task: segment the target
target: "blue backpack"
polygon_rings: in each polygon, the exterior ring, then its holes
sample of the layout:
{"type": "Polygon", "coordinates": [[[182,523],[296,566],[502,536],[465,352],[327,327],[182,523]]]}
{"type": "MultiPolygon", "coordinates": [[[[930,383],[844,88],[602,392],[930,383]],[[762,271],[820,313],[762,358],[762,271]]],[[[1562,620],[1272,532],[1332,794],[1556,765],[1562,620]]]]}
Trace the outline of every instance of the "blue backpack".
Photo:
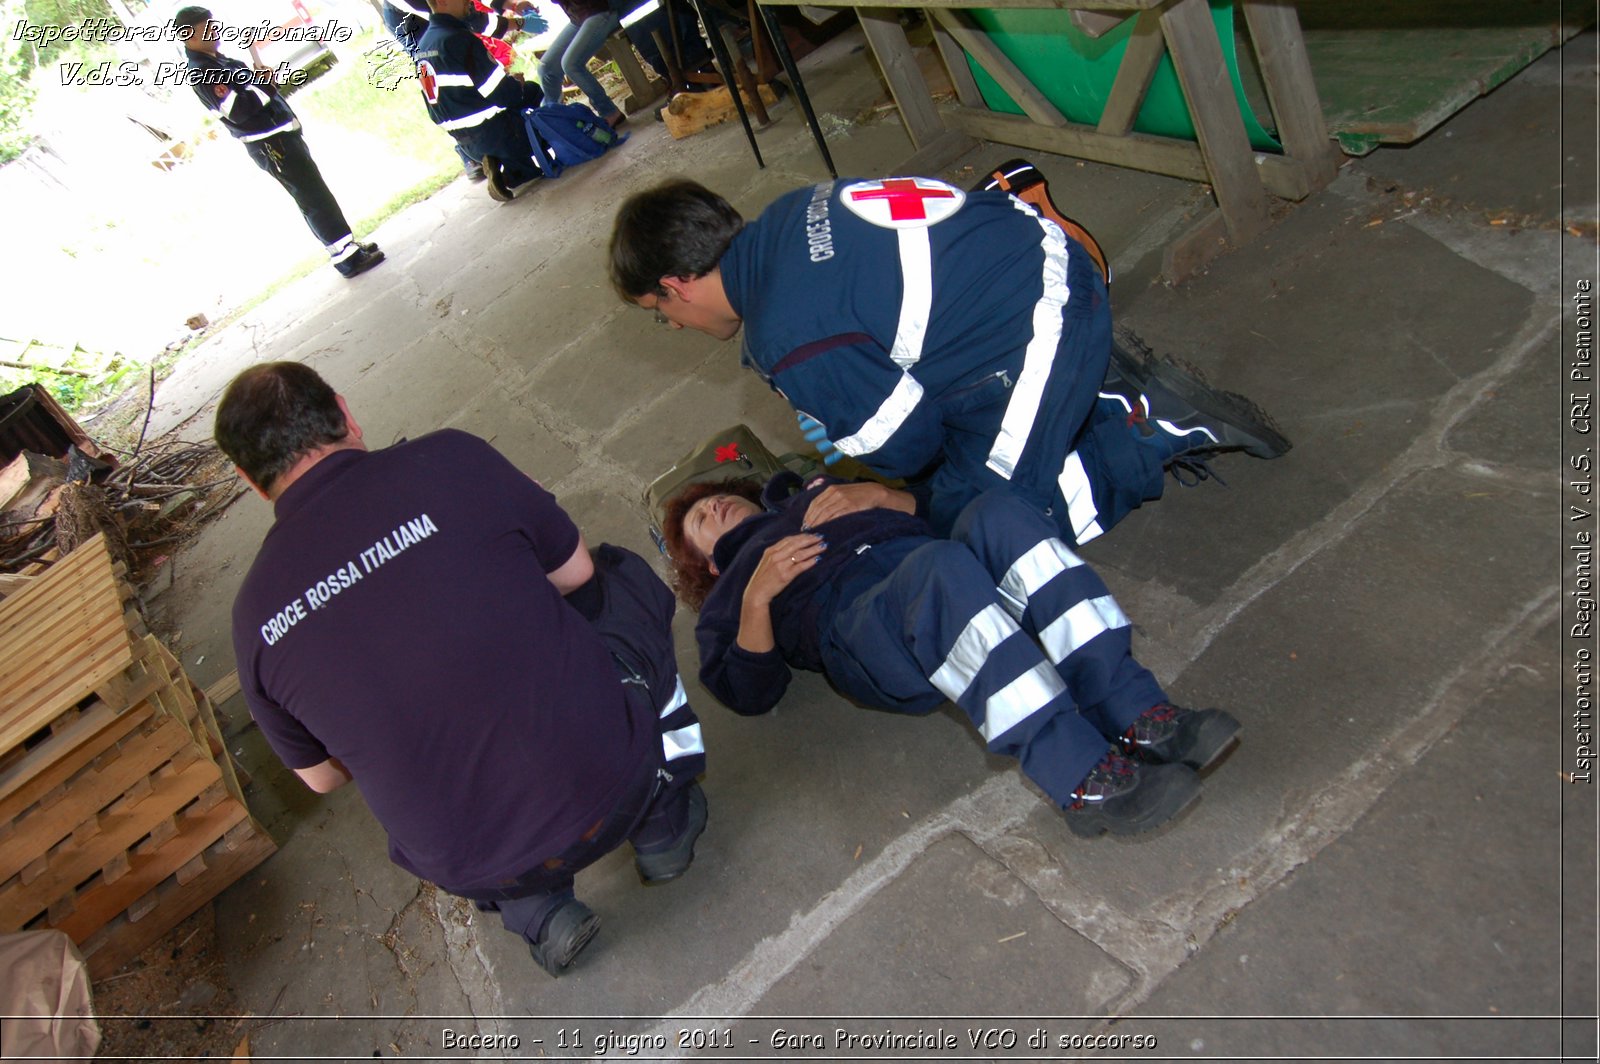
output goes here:
{"type": "Polygon", "coordinates": [[[589,107],[577,103],[542,106],[524,110],[524,118],[530,140],[537,149],[535,159],[545,178],[556,178],[565,168],[597,158],[626,138],[626,134],[617,133],[589,107]]]}

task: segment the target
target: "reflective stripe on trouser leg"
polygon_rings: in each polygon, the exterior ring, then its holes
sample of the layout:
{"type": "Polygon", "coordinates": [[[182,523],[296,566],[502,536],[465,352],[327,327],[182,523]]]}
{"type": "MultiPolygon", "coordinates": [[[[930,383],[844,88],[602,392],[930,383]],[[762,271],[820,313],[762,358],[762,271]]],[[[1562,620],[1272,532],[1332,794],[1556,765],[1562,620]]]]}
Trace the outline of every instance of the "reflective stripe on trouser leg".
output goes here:
{"type": "Polygon", "coordinates": [[[929,685],[959,705],[983,734],[989,751],[1018,758],[1025,773],[1058,803],[1066,804],[1072,791],[1107,750],[1106,739],[1078,713],[1065,685],[1038,648],[999,604],[991,581],[971,551],[957,543],[937,540],[915,549],[888,577],[841,610],[834,623],[833,644],[844,649],[876,690],[864,692],[844,683],[848,693],[880,705],[890,698],[911,705],[929,685]]]}
{"type": "Polygon", "coordinates": [[[1022,500],[1000,490],[980,496],[962,513],[951,535],[967,546],[997,583],[999,597],[1026,632],[1040,643],[1083,715],[1109,737],[1119,734],[1141,713],[1167,697],[1153,676],[1131,656],[1131,624],[1096,572],[1056,537],[1054,523],[1022,500]]]}
{"type": "Polygon", "coordinates": [[[680,676],[675,678],[675,691],[659,712],[659,721],[663,750],[663,765],[666,771],[675,777],[685,773],[692,777],[704,770],[705,754],[700,724],[690,705],[680,676]]]}

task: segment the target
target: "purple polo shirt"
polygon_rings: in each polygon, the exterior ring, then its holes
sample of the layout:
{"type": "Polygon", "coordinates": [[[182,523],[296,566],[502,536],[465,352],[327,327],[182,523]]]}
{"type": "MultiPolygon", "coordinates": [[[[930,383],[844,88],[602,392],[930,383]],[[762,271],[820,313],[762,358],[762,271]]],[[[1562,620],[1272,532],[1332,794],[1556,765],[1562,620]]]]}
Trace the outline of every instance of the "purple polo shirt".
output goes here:
{"type": "Polygon", "coordinates": [[[655,722],[629,709],[608,652],[595,631],[558,593],[546,575],[571,558],[580,540],[578,529],[550,495],[481,439],[448,429],[375,452],[336,451],[316,464],[277,499],[273,525],[233,605],[233,636],[241,685],[252,714],[285,766],[305,769],[335,756],[346,766],[390,838],[391,857],[401,866],[444,887],[464,890],[498,883],[567,848],[620,801],[629,784],[653,768],[655,722]]]}

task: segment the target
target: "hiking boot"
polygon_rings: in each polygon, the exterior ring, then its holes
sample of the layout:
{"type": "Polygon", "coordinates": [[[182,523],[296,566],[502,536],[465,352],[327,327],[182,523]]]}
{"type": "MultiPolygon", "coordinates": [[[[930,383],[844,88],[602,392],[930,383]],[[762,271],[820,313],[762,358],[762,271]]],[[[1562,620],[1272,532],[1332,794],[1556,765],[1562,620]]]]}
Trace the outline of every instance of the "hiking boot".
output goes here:
{"type": "Polygon", "coordinates": [[[600,919],[584,904],[574,899],[569,899],[549,917],[536,942],[530,943],[530,951],[533,959],[553,977],[559,977],[600,929],[600,919]]]}
{"type": "Polygon", "coordinates": [[[513,198],[513,193],[506,183],[498,160],[491,156],[486,156],[482,159],[481,166],[482,172],[487,182],[487,187],[489,195],[498,202],[511,202],[513,198]]]}
{"type": "Polygon", "coordinates": [[[1146,711],[1129,728],[1124,736],[1124,745],[1131,755],[1137,755],[1149,762],[1164,764],[1184,764],[1200,773],[1212,766],[1235,744],[1241,726],[1237,719],[1221,709],[1192,710],[1162,702],[1146,711]]]}
{"type": "Polygon", "coordinates": [[[471,165],[463,167],[463,174],[471,183],[480,183],[486,180],[488,176],[481,164],[471,165]]]}
{"type": "Polygon", "coordinates": [[[697,782],[690,782],[686,788],[688,809],[686,827],[677,837],[657,847],[652,847],[647,851],[636,851],[635,864],[639,875],[646,884],[656,884],[666,882],[681,876],[692,865],[695,843],[706,827],[708,813],[705,795],[697,782]]]}
{"type": "Polygon", "coordinates": [[[1134,333],[1120,328],[1114,334],[1110,362],[1101,395],[1120,404],[1127,412],[1128,425],[1142,441],[1163,450],[1163,465],[1171,469],[1175,460],[1201,459],[1219,452],[1238,450],[1262,459],[1277,458],[1293,447],[1269,415],[1244,396],[1211,388],[1197,368],[1167,356],[1158,360],[1134,333]]]}
{"type": "Polygon", "coordinates": [[[1046,178],[1030,161],[1016,157],[990,169],[987,175],[970,188],[971,192],[1004,191],[1032,206],[1044,217],[1054,222],[1069,236],[1076,240],[1091,256],[1108,285],[1111,278],[1109,261],[1093,235],[1083,226],[1062,212],[1051,197],[1046,178]]]}
{"type": "Polygon", "coordinates": [[[365,272],[385,260],[385,253],[374,244],[358,244],[356,252],[335,265],[338,272],[347,279],[353,278],[365,272]]]}
{"type": "Polygon", "coordinates": [[[1170,821],[1199,797],[1200,781],[1191,767],[1174,764],[1142,764],[1110,752],[1091,771],[1073,795],[1074,801],[1065,811],[1065,820],[1072,833],[1085,837],[1095,837],[1107,831],[1117,835],[1130,835],[1152,830],[1170,821]]]}

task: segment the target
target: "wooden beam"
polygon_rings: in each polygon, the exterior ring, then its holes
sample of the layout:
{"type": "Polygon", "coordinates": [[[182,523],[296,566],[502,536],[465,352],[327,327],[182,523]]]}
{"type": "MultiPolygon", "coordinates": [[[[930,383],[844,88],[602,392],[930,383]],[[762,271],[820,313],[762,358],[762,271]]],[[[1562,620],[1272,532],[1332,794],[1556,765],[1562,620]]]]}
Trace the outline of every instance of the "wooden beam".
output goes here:
{"type": "Polygon", "coordinates": [[[952,83],[959,103],[965,107],[983,108],[985,104],[969,67],[965,53],[942,23],[929,12],[928,21],[933,33],[933,37],[952,83]]]}
{"type": "Polygon", "coordinates": [[[1195,224],[1184,233],[1171,241],[1163,252],[1162,278],[1171,284],[1178,284],[1194,276],[1208,263],[1228,249],[1228,228],[1220,211],[1211,209],[1195,224]]]}
{"type": "Polygon", "coordinates": [[[1097,128],[1102,133],[1121,136],[1131,131],[1166,49],[1158,14],[1152,10],[1138,15],[1097,128]]]}
{"type": "Polygon", "coordinates": [[[966,12],[934,8],[929,11],[956,40],[1021,108],[1028,117],[1040,125],[1058,127],[1068,125],[1068,120],[1027,78],[1017,66],[1004,54],[990,37],[972,24],[966,12]]]}
{"type": "Polygon", "coordinates": [[[915,148],[920,149],[934,140],[944,131],[944,124],[931,100],[931,93],[895,11],[875,7],[857,9],[858,18],[900,112],[902,120],[915,148]]]}
{"type": "Polygon", "coordinates": [[[1290,3],[1245,0],[1243,8],[1280,139],[1287,155],[1301,163],[1313,191],[1327,185],[1337,173],[1340,155],[1330,137],[1315,84],[1297,14],[1290,3]]]}
{"type": "Polygon", "coordinates": [[[1118,27],[1128,16],[1124,13],[1116,13],[1083,9],[1071,10],[1069,17],[1072,25],[1091,39],[1097,39],[1118,27]]]}
{"type": "Polygon", "coordinates": [[[953,129],[947,129],[897,166],[895,173],[906,175],[925,175],[934,174],[952,165],[960,158],[979,146],[979,140],[953,129]]]}
{"type": "Polygon", "coordinates": [[[1167,44],[1195,126],[1198,144],[1206,165],[1213,193],[1228,225],[1229,235],[1236,244],[1244,243],[1266,228],[1269,220],[1266,198],[1234,95],[1231,78],[1221,50],[1207,0],[1178,0],[1160,16],[1167,44]]]}
{"type": "MultiPolygon", "coordinates": [[[[1072,124],[1060,128],[1042,127],[1023,117],[961,107],[945,114],[946,125],[973,138],[1038,150],[1200,182],[1210,181],[1199,147],[1193,142],[1137,133],[1112,137],[1086,125],[1072,124]]],[[[1273,195],[1292,200],[1302,199],[1310,192],[1303,170],[1296,161],[1277,155],[1256,152],[1253,157],[1262,182],[1273,195]]]]}

